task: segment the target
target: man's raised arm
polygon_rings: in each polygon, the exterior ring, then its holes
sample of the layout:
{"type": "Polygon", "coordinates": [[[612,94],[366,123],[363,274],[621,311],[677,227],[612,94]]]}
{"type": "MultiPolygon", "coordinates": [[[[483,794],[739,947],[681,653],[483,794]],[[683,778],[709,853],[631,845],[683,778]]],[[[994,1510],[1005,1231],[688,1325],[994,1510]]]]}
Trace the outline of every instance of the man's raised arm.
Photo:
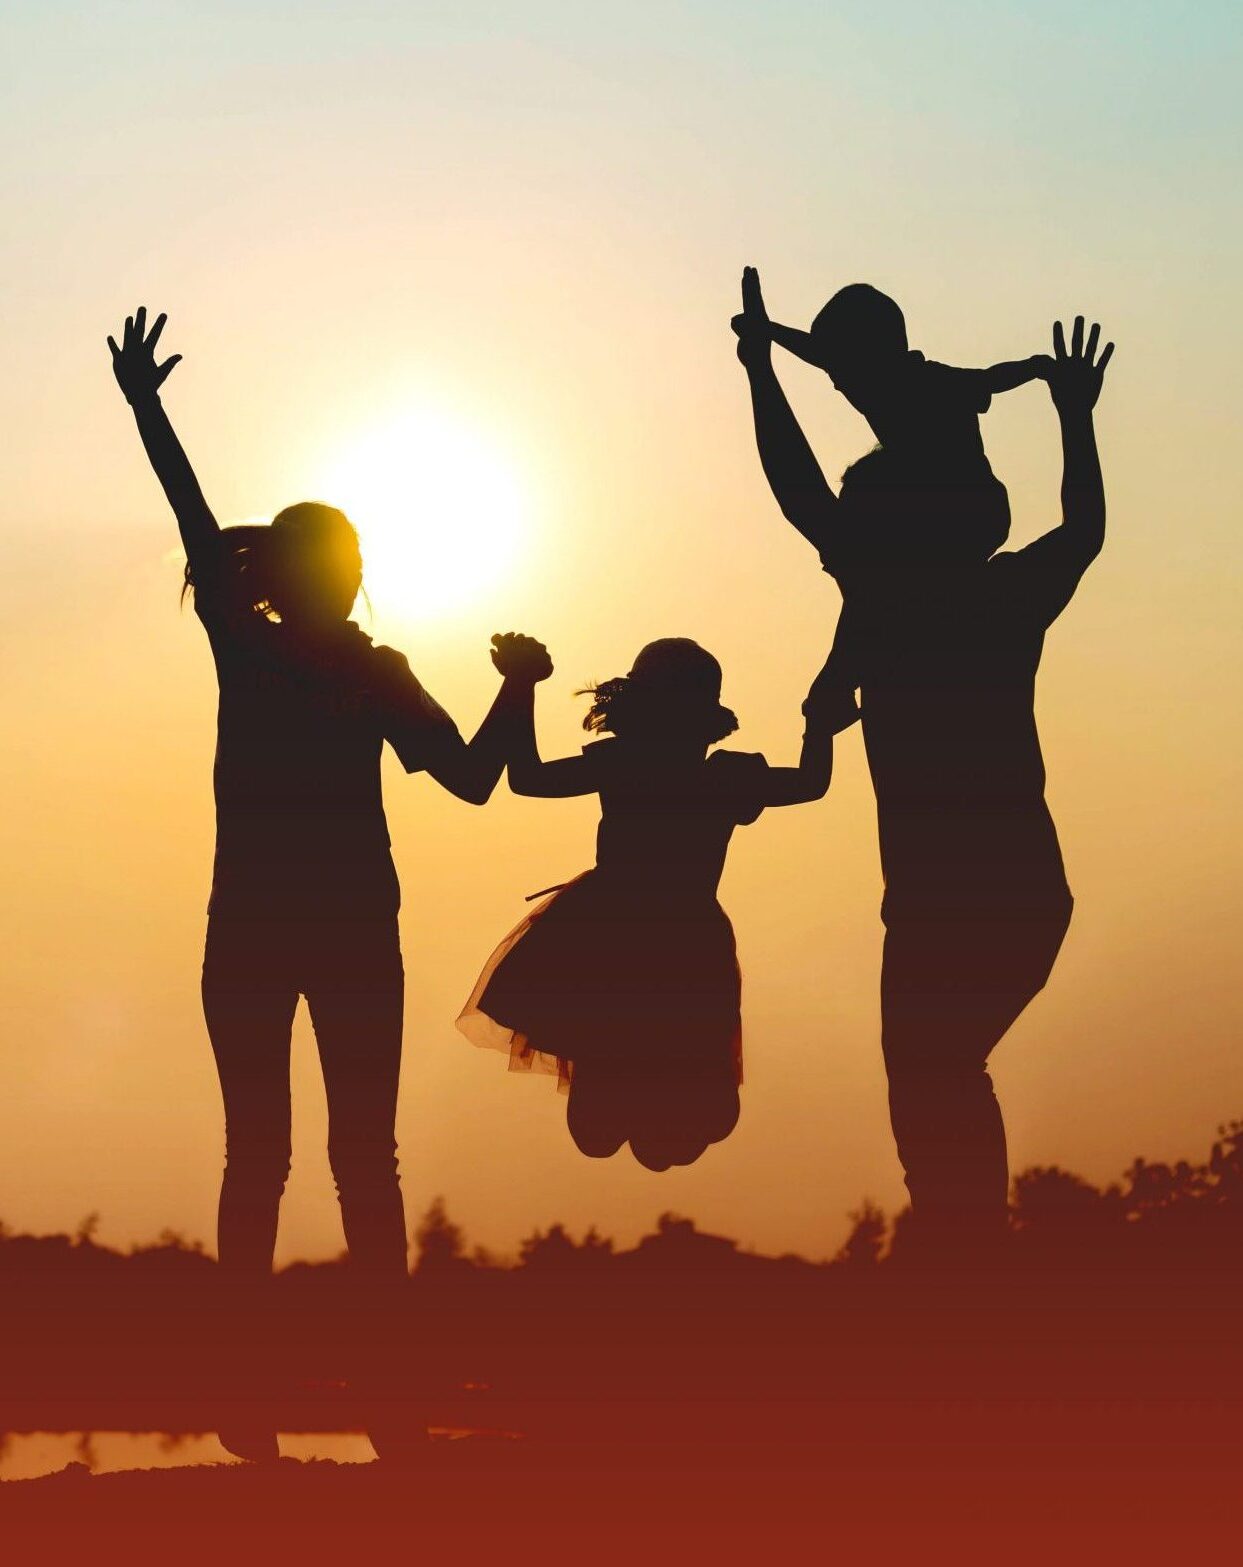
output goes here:
{"type": "Polygon", "coordinates": [[[748,373],[758,451],[763,470],[784,517],[817,549],[829,570],[832,562],[837,501],[792,410],[771,363],[772,334],[755,269],[747,267],[742,280],[743,311],[731,321],[738,338],[738,356],[748,373]]]}
{"type": "Polygon", "coordinates": [[[1100,328],[1094,323],[1084,340],[1084,317],[1075,317],[1069,353],[1060,321],[1053,326],[1054,356],[1048,375],[1050,393],[1060,420],[1063,456],[1062,523],[1010,559],[1023,565],[1024,578],[1038,594],[1040,616],[1047,624],[1059,614],[1073,594],[1084,571],[1101,551],[1105,535],[1105,493],[1092,415],[1114,345],[1109,342],[1097,358],[1100,328]]]}
{"type": "Polygon", "coordinates": [[[1100,329],[1094,322],[1084,342],[1084,317],[1075,317],[1069,355],[1061,322],[1054,325],[1054,362],[1049,374],[1050,391],[1061,425],[1064,464],[1061,495],[1063,511],[1062,531],[1070,536],[1085,566],[1098,554],[1104,542],[1106,513],[1104,488],[1092,414],[1101,390],[1104,372],[1115,347],[1109,342],[1096,361],[1100,329]]]}

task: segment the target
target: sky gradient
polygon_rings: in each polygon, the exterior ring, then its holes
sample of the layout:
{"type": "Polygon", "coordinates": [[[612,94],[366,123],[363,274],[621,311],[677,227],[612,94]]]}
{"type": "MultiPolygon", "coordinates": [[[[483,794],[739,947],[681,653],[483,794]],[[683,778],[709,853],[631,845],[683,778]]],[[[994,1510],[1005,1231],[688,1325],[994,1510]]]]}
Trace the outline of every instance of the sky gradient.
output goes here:
{"type": "MultiPolygon", "coordinates": [[[[0,257],[6,279],[0,673],[4,718],[0,1218],[17,1228],[63,1228],[98,1210],[105,1240],[148,1239],[166,1225],[209,1240],[222,1145],[220,1102],[196,993],[212,839],[213,671],[202,629],[179,605],[175,531],[110,374],[104,337],[137,302],[170,312],[165,345],[185,355],[164,398],[221,520],[261,516],[318,492],[346,450],[396,422],[449,420],[510,474],[521,504],[501,517],[505,570],[463,574],[437,601],[412,580],[445,524],[417,442],[393,468],[391,515],[409,518],[412,577],[369,578],[373,635],[399,647],[464,728],[478,721],[494,690],[487,638],[513,626],[546,639],[558,669],[538,698],[545,754],[580,745],[578,685],[619,672],[652,636],[691,634],[720,656],[742,748],[795,759],[801,697],[830,642],[838,596],[766,494],[728,324],[743,263],[759,265],[773,313],[803,325],[837,285],[866,278],[903,303],[914,345],[953,364],[983,364],[1044,349],[1051,319],[1083,309],[1119,343],[1098,414],[1111,528],[1105,551],[1048,641],[1037,706],[1076,915],[1053,980],[993,1057],[1015,1165],[1059,1162],[1099,1180],[1131,1160],[1194,1154],[1221,1119],[1243,1114],[1239,987],[1237,300],[1242,257],[1238,21],[1226,4],[628,5],[33,4],[4,8],[0,257]]],[[[900,1203],[878,1044],[879,880],[873,807],[858,732],[845,736],[828,800],[766,817],[736,837],[722,890],[744,967],[747,1079],[740,1130],[689,1170],[655,1177],[628,1160],[584,1161],[564,1131],[564,1099],[464,1042],[451,1024],[488,953],[539,889],[590,863],[593,803],[496,799],[478,812],[385,763],[410,995],[399,1132],[411,1214],[440,1192],[475,1240],[502,1249],[556,1218],[630,1239],[668,1207],[765,1249],[831,1253],[860,1198],[900,1203]]],[[[984,430],[1023,542],[1058,520],[1056,424],[1044,388],[999,397],[984,430]]],[[[323,1093],[303,1013],[295,1041],[295,1156],[279,1256],[331,1254],[341,1245],[325,1155],[323,1093]]],[[[870,443],[865,426],[814,372],[792,365],[784,377],[831,479],[870,443]]]]}

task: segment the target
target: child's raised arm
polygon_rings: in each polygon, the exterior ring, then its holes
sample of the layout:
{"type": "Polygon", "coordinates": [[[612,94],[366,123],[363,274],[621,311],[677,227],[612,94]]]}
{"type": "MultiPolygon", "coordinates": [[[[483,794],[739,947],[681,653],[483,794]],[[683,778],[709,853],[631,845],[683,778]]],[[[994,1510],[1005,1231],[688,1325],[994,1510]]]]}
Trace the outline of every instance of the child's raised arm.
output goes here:
{"type": "Polygon", "coordinates": [[[1026,359],[999,363],[980,371],[989,393],[997,394],[1012,390],[1036,380],[1047,380],[1053,364],[1052,356],[1037,354],[1026,359]]]}
{"type": "Polygon", "coordinates": [[[145,307],[139,307],[133,316],[126,319],[120,347],[110,335],[108,340],[115,377],[133,412],[146,453],[177,520],[192,576],[204,563],[219,534],[219,526],[204,497],[193,470],[160,402],[159,389],[182,356],[173,355],[161,364],[155,362],[155,349],[167,319],[160,313],[147,334],[145,307]]]}

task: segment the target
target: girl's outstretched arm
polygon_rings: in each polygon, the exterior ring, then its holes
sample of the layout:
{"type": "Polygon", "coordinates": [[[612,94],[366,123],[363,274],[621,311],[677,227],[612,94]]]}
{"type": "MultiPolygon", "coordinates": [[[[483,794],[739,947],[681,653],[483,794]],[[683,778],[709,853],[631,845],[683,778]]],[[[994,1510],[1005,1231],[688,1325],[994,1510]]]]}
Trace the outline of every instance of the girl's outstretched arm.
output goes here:
{"type": "Polygon", "coordinates": [[[526,692],[509,731],[508,779],[511,790],[518,795],[548,798],[563,798],[593,793],[598,786],[598,773],[592,761],[585,753],[545,762],[539,754],[534,721],[534,686],[526,692]]]}
{"type": "Polygon", "coordinates": [[[769,767],[766,777],[765,806],[776,806],[809,803],[824,797],[830,786],[833,764],[834,736],[855,722],[859,713],[852,690],[818,679],[803,706],[806,721],[800,760],[797,767],[769,767]]]}
{"type": "Polygon", "coordinates": [[[174,355],[157,365],[154,352],[167,318],[162,312],[147,333],[145,307],[141,307],[126,320],[120,347],[110,335],[108,340],[115,377],[132,409],[146,453],[177,520],[192,576],[203,565],[219,533],[219,526],[204,497],[188,459],[160,402],[159,389],[182,356],[174,355]]]}

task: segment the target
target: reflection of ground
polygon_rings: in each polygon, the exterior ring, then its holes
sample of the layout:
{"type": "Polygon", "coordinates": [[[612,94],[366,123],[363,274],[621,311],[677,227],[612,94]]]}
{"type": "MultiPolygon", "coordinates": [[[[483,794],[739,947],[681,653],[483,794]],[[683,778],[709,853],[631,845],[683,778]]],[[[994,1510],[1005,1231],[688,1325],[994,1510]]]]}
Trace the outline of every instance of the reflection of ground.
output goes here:
{"type": "Polygon", "coordinates": [[[607,1446],[457,1441],[432,1445],[421,1462],[403,1467],[284,1460],[268,1469],[244,1465],[92,1476],[80,1465],[43,1479],[2,1487],[7,1559],[18,1563],[183,1564],[347,1564],[392,1561],[647,1567],[823,1562],[1008,1567],[1183,1563],[1233,1540],[1238,1452],[1156,1444],[1140,1425],[1130,1441],[1096,1449],[1071,1438],[1056,1446],[991,1441],[924,1443],[677,1444],[670,1441],[607,1446]]]}

